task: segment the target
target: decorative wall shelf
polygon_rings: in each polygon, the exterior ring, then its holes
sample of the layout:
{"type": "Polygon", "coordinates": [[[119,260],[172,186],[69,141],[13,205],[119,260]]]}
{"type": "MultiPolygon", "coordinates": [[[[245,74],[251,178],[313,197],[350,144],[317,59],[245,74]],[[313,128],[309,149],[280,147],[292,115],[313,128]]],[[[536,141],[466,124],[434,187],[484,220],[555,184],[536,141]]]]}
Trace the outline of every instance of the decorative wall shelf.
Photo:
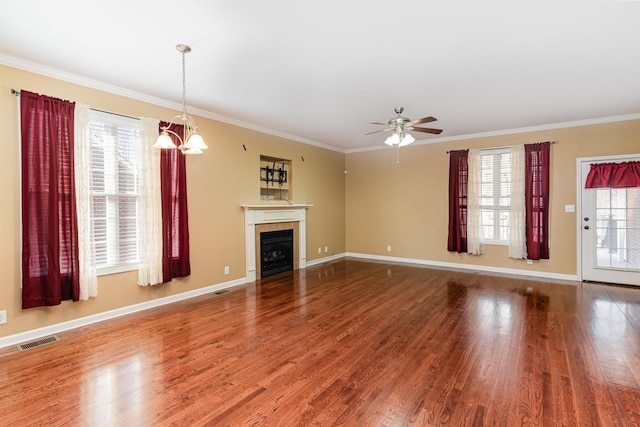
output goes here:
{"type": "Polygon", "coordinates": [[[292,198],[291,165],[291,160],[261,155],[260,158],[260,200],[289,200],[292,198]]]}

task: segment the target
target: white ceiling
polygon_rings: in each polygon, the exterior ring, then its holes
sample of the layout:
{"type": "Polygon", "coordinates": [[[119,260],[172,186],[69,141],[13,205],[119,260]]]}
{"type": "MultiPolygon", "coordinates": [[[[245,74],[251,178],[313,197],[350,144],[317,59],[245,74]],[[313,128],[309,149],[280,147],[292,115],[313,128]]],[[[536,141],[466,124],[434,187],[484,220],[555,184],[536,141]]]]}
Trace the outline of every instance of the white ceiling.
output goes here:
{"type": "Polygon", "coordinates": [[[186,57],[187,103],[191,111],[302,140],[347,151],[383,146],[384,134],[364,135],[382,127],[368,122],[385,122],[394,116],[393,107],[403,106],[409,119],[431,115],[439,120],[427,126],[445,129],[442,135],[414,134],[420,142],[449,140],[456,137],[640,113],[640,1],[525,1],[325,0],[320,1],[282,0],[111,0],[104,2],[81,0],[10,0],[0,16],[0,62],[38,69],[70,79],[98,82],[140,95],[181,103],[181,58],[174,46],[183,42],[194,49],[186,57]]]}

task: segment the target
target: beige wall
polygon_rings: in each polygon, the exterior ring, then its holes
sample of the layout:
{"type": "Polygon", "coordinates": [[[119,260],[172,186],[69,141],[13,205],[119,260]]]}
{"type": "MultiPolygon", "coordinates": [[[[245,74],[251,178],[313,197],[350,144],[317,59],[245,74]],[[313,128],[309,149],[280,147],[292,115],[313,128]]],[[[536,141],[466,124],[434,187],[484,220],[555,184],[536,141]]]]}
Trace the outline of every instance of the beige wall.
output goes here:
{"type": "Polygon", "coordinates": [[[307,212],[307,261],[345,252],[345,218],[344,154],[202,118],[195,118],[201,133],[210,148],[202,156],[190,156],[187,160],[191,261],[192,273],[190,277],[154,287],[140,287],[136,285],[137,274],[133,272],[99,277],[99,296],[88,301],[64,302],[60,306],[21,310],[20,269],[20,192],[18,126],[18,99],[10,93],[11,87],[87,104],[95,108],[137,117],[142,116],[167,120],[177,113],[165,108],[0,65],[0,128],[4,165],[0,170],[0,196],[4,202],[4,209],[0,210],[0,267],[3,279],[0,283],[0,310],[7,309],[8,324],[0,325],[0,337],[27,331],[143,302],[245,277],[244,226],[244,212],[239,205],[259,203],[259,180],[260,154],[291,159],[294,184],[293,202],[314,204],[307,212]],[[230,266],[230,275],[224,275],[224,266],[230,266]],[[324,248],[321,256],[317,251],[318,246],[324,248]],[[330,253],[323,253],[326,245],[330,253]]]}
{"type": "Polygon", "coordinates": [[[0,338],[14,334],[244,277],[244,217],[240,204],[258,204],[260,154],[292,160],[293,202],[314,204],[307,212],[307,260],[348,252],[441,262],[576,275],[576,213],[564,213],[564,204],[576,204],[576,157],[640,153],[640,120],[629,121],[431,144],[416,144],[400,149],[400,163],[396,165],[396,150],[388,149],[346,154],[320,148],[202,118],[196,118],[202,134],[210,147],[204,155],[188,157],[188,179],[192,276],[153,288],[136,286],[136,272],[99,277],[99,297],[87,301],[65,302],[59,306],[22,310],[20,298],[20,192],[17,98],[9,92],[12,87],[88,104],[95,108],[133,116],[144,116],[167,120],[177,112],[161,107],[0,65],[0,136],[6,166],[0,168],[0,195],[6,206],[0,212],[0,269],[3,279],[0,285],[0,310],[7,309],[8,323],[0,326],[0,338]],[[557,141],[551,151],[551,259],[528,265],[522,261],[508,259],[505,246],[488,246],[486,255],[477,257],[447,252],[448,160],[447,150],[504,146],[550,140],[557,141]],[[228,264],[231,275],[222,274],[228,264]],[[392,245],[392,252],[386,252],[386,245],[392,245]]]}
{"type": "Polygon", "coordinates": [[[635,120],[551,130],[429,144],[407,146],[399,149],[400,163],[396,165],[396,151],[392,149],[347,154],[347,251],[352,252],[448,263],[457,263],[571,275],[577,274],[576,247],[576,213],[564,213],[564,205],[576,205],[576,158],[583,157],[640,153],[640,120],[635,120]],[[497,147],[544,141],[556,141],[551,150],[550,241],[550,259],[527,265],[525,261],[509,259],[507,246],[488,245],[486,255],[477,256],[447,252],[448,198],[448,150],[497,147]],[[392,246],[392,252],[386,252],[387,244],[392,246]]]}

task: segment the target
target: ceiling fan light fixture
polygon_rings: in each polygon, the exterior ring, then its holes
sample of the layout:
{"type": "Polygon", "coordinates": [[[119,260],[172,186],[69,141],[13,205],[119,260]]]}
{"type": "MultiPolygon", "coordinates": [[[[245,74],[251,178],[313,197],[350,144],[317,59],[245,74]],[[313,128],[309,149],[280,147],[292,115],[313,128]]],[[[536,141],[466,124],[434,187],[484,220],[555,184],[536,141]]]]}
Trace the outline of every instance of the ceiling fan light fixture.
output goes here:
{"type": "Polygon", "coordinates": [[[402,147],[410,144],[414,142],[415,138],[411,134],[402,132],[398,133],[399,132],[395,132],[387,138],[384,142],[387,145],[392,147],[397,146],[402,147]]]}
{"type": "Polygon", "coordinates": [[[408,145],[414,142],[416,140],[415,139],[410,133],[406,133],[403,138],[400,139],[399,146],[402,147],[408,145]]]}
{"type": "Polygon", "coordinates": [[[398,145],[400,142],[400,138],[398,134],[396,133],[394,133],[388,137],[384,142],[386,145],[393,146],[398,145]]]}
{"type": "MultiPolygon", "coordinates": [[[[402,147],[413,143],[416,139],[407,131],[435,134],[439,134],[443,131],[440,129],[421,127],[415,126],[417,125],[436,121],[437,119],[431,116],[425,117],[416,120],[412,120],[401,116],[404,109],[402,107],[398,107],[393,110],[397,113],[397,117],[391,119],[387,122],[388,128],[367,133],[366,135],[381,132],[392,131],[392,134],[383,142],[387,145],[393,147],[402,147]]],[[[370,122],[373,124],[384,125],[384,123],[378,122],[370,122]]]]}

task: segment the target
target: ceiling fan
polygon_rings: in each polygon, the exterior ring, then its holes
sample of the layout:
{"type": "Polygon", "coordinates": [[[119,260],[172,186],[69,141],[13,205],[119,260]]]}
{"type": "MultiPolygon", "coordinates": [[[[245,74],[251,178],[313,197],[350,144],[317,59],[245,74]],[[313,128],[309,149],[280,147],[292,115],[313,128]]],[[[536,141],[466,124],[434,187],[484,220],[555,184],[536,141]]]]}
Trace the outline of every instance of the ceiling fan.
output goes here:
{"type": "Polygon", "coordinates": [[[393,131],[393,134],[385,140],[385,144],[392,146],[405,146],[415,141],[415,139],[408,131],[414,131],[435,134],[440,134],[442,129],[427,128],[415,126],[425,123],[436,121],[437,119],[430,116],[415,120],[411,120],[401,116],[404,109],[403,107],[396,107],[394,110],[397,115],[397,117],[390,119],[387,123],[371,122],[371,124],[376,124],[388,126],[388,128],[370,132],[365,135],[388,131],[393,131]]]}

